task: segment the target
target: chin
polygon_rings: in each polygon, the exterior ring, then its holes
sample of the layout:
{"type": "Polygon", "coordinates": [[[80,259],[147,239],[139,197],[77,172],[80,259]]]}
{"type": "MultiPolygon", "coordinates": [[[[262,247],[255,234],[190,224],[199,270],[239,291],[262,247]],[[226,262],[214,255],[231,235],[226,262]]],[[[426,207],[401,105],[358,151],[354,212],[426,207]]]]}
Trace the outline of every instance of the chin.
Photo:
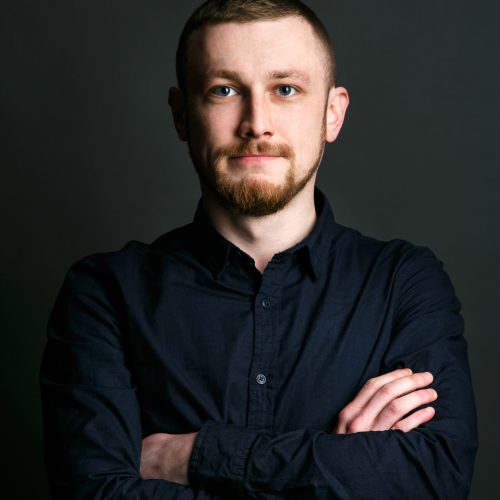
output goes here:
{"type": "Polygon", "coordinates": [[[239,181],[238,183],[250,189],[260,190],[264,192],[278,190],[282,189],[284,185],[284,181],[282,180],[279,181],[270,179],[269,176],[260,174],[250,174],[239,181]]]}
{"type": "Polygon", "coordinates": [[[252,179],[246,178],[239,181],[230,182],[227,178],[223,179],[219,178],[215,186],[215,191],[220,201],[229,209],[234,213],[239,215],[262,216],[270,215],[279,211],[284,208],[296,193],[291,184],[285,182],[278,184],[269,181],[262,178],[258,179],[252,179]]]}

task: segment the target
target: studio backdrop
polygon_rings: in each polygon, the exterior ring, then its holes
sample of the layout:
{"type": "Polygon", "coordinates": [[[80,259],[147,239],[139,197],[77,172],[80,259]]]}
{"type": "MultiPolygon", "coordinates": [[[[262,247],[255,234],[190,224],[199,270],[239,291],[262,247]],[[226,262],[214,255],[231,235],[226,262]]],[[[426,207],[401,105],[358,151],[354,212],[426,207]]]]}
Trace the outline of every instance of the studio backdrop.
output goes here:
{"type": "MultiPolygon", "coordinates": [[[[5,0],[0,7],[1,107],[1,295],[2,343],[0,368],[2,388],[1,427],[3,485],[13,486],[8,499],[49,499],[43,467],[40,398],[37,377],[46,336],[46,322],[68,266],[89,253],[120,249],[130,239],[150,242],[168,230],[191,221],[199,196],[199,186],[184,143],[176,138],[167,101],[169,87],[175,84],[174,60],[177,41],[183,24],[198,2],[107,0],[37,2],[32,0],[5,0]]],[[[337,52],[339,84],[349,89],[351,102],[344,127],[337,142],[327,147],[317,182],[331,202],[337,221],[380,239],[401,238],[430,247],[444,263],[462,303],[480,423],[480,447],[471,497],[476,500],[499,497],[497,462],[499,410],[497,380],[500,331],[498,317],[500,298],[499,189],[500,39],[498,3],[492,1],[463,1],[318,0],[308,2],[329,29],[337,52]]]]}

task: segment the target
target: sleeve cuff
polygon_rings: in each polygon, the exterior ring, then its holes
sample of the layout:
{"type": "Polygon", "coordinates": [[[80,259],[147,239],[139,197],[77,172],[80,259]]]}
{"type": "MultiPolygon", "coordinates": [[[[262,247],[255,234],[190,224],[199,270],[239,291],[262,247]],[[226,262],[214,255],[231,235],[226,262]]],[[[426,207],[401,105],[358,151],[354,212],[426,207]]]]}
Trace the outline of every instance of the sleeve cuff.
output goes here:
{"type": "Polygon", "coordinates": [[[207,421],[200,430],[196,439],[189,466],[189,479],[192,486],[209,490],[224,488],[224,492],[233,491],[242,491],[245,477],[246,466],[252,445],[257,438],[259,431],[227,424],[218,423],[213,421],[207,421]]]}

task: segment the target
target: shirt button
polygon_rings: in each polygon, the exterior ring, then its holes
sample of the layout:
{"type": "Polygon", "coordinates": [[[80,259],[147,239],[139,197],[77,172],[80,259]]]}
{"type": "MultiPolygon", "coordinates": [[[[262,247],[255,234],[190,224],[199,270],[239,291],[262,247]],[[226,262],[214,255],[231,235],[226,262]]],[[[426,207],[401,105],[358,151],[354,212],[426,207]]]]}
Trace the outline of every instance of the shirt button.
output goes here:
{"type": "Polygon", "coordinates": [[[268,297],[264,297],[261,302],[262,307],[266,309],[270,308],[271,306],[271,301],[268,297]]]}
{"type": "Polygon", "coordinates": [[[265,384],[267,381],[267,379],[265,375],[263,374],[258,374],[256,378],[257,383],[261,385],[265,384]]]}

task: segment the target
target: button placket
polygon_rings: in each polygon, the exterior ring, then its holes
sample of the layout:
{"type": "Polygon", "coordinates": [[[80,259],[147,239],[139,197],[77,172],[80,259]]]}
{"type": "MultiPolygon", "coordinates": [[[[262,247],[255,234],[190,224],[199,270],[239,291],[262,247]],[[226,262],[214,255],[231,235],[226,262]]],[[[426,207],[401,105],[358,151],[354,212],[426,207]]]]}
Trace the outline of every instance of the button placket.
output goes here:
{"type": "Polygon", "coordinates": [[[273,259],[268,265],[262,277],[258,293],[255,297],[254,307],[255,329],[253,356],[251,368],[251,378],[249,382],[249,400],[247,424],[259,428],[270,428],[273,424],[274,407],[276,395],[276,390],[273,375],[273,362],[275,358],[275,351],[279,309],[279,300],[281,293],[280,287],[286,267],[279,259],[273,259]]]}

